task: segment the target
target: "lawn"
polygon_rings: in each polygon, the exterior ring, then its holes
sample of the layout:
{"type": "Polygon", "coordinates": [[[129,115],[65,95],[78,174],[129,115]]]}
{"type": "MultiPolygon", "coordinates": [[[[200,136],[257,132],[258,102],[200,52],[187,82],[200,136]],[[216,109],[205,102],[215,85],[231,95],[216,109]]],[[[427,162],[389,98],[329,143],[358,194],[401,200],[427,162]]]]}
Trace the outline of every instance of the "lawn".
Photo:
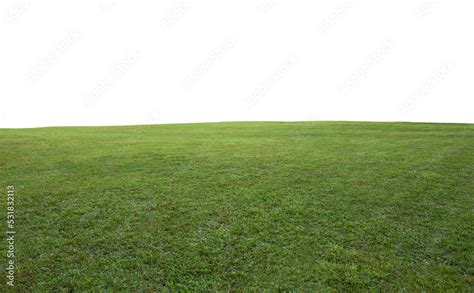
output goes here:
{"type": "MultiPolygon", "coordinates": [[[[329,122],[244,122],[110,127],[61,127],[26,129],[0,129],[0,170],[3,196],[0,205],[2,212],[1,230],[6,231],[6,190],[8,185],[15,185],[15,290],[33,291],[82,289],[182,289],[186,290],[229,289],[360,290],[474,290],[474,124],[452,124],[329,122]]],[[[2,231],[0,291],[6,291],[6,234],[2,231]]]]}

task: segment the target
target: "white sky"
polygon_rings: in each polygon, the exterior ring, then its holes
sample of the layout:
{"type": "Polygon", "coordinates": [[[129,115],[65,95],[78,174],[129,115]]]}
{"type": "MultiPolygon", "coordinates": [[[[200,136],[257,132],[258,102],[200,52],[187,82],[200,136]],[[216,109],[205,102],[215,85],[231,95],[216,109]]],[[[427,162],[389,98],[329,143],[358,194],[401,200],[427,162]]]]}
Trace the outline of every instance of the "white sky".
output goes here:
{"type": "Polygon", "coordinates": [[[0,127],[29,127],[63,125],[111,125],[254,120],[329,120],[474,122],[473,108],[474,102],[474,1],[449,0],[429,1],[410,0],[324,1],[305,0],[230,1],[226,0],[174,1],[120,0],[100,1],[0,0],[0,127]]]}

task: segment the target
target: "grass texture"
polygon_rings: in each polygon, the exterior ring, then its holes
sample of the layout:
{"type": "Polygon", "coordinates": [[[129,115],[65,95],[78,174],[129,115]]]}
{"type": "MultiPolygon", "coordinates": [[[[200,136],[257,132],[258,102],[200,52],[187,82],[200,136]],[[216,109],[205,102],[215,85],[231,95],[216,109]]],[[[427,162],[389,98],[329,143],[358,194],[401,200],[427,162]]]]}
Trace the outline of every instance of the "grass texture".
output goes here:
{"type": "MultiPolygon", "coordinates": [[[[386,290],[471,291],[474,287],[474,215],[474,125],[449,124],[335,122],[241,122],[110,127],[59,127],[28,129],[0,129],[0,166],[3,199],[0,204],[3,219],[6,214],[6,186],[15,185],[16,269],[15,290],[32,291],[102,289],[129,290],[165,289],[192,290],[217,289],[264,289],[329,291],[386,290]]],[[[6,291],[6,236],[2,231],[0,291],[6,291]]],[[[7,222],[3,220],[0,228],[5,231],[7,222]]]]}

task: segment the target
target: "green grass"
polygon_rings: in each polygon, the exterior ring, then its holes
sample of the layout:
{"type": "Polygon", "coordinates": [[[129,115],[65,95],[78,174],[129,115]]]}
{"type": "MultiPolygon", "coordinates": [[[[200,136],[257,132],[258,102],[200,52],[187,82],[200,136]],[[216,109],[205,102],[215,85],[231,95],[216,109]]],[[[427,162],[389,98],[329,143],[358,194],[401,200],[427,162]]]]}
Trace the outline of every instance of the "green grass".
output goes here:
{"type": "MultiPolygon", "coordinates": [[[[0,141],[2,197],[1,210],[6,214],[6,186],[12,184],[16,186],[16,290],[85,289],[250,289],[254,288],[312,290],[398,289],[446,291],[474,290],[474,215],[474,125],[448,124],[317,122],[285,123],[251,122],[113,127],[62,127],[30,129],[0,129],[0,141]]],[[[2,231],[0,291],[6,291],[5,263],[6,246],[2,231]]],[[[1,220],[3,232],[7,223],[1,220]]]]}

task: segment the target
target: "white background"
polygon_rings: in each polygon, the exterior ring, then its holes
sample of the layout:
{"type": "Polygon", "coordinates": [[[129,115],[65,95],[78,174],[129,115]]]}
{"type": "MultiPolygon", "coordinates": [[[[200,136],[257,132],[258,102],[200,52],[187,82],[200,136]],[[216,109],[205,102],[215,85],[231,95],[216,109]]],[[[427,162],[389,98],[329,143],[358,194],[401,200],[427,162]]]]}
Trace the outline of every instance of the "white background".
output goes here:
{"type": "Polygon", "coordinates": [[[2,0],[0,7],[0,127],[31,127],[61,125],[111,125],[256,120],[327,120],[473,122],[474,36],[474,4],[472,0],[341,1],[287,0],[248,1],[244,0],[158,1],[135,0],[86,1],[48,0],[36,1],[2,0]]]}

